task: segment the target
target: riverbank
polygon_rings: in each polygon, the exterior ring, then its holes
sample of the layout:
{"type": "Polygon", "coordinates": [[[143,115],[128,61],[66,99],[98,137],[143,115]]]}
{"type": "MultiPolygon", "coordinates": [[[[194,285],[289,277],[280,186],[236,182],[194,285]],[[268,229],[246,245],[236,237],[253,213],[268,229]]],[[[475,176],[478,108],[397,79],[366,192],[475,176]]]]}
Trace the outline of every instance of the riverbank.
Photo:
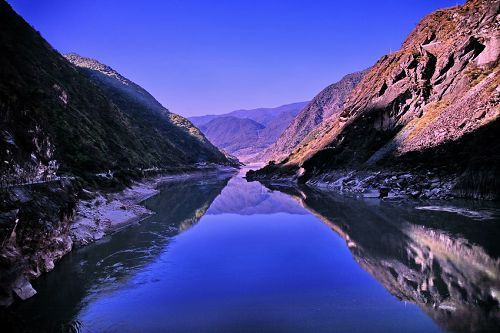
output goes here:
{"type": "Polygon", "coordinates": [[[426,169],[422,168],[382,169],[374,170],[352,170],[348,169],[336,170],[315,174],[311,172],[307,172],[302,168],[269,164],[264,167],[255,171],[250,170],[246,175],[247,180],[276,184],[304,184],[322,191],[329,191],[349,196],[371,198],[397,199],[402,200],[406,199],[439,200],[462,199],[491,200],[498,200],[495,176],[491,172],[480,170],[474,173],[454,173],[447,169],[441,168],[426,169]]]}
{"type": "Polygon", "coordinates": [[[236,168],[217,166],[212,166],[175,174],[159,175],[134,182],[124,190],[117,192],[91,191],[84,189],[73,179],[62,179],[58,182],[15,187],[4,190],[1,195],[3,207],[0,217],[0,306],[9,306],[16,300],[25,300],[35,295],[36,291],[30,282],[44,273],[51,271],[62,257],[75,248],[89,244],[142,220],[153,213],[140,204],[141,202],[159,192],[158,187],[167,182],[198,177],[205,177],[221,173],[235,172],[236,168]]]}
{"type": "Polygon", "coordinates": [[[226,167],[219,167],[217,168],[192,171],[170,175],[162,175],[136,182],[135,182],[128,188],[120,192],[107,194],[87,192],[89,199],[79,201],[77,208],[76,216],[71,226],[70,233],[74,246],[78,247],[86,245],[98,240],[109,234],[120,230],[132,224],[140,222],[145,218],[153,214],[153,212],[144,207],[141,203],[150,197],[159,193],[158,187],[167,182],[176,181],[198,177],[204,177],[213,174],[234,172],[237,169],[226,167]]]}

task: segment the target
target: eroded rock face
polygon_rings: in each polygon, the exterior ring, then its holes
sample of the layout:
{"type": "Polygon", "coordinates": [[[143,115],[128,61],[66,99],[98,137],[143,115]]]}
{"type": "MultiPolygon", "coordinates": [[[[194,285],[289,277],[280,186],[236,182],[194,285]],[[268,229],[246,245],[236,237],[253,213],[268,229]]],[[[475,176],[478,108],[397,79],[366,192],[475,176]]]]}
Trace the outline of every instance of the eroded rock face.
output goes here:
{"type": "Polygon", "coordinates": [[[73,243],[69,234],[69,228],[76,209],[76,187],[73,180],[67,179],[47,183],[12,187],[0,191],[1,208],[0,215],[0,273],[0,306],[6,306],[12,303],[16,297],[23,300],[32,296],[36,293],[29,281],[54,268],[54,263],[71,250],[73,243]]]}
{"type": "Polygon", "coordinates": [[[456,195],[492,199],[499,198],[500,152],[499,136],[494,134],[497,129],[500,114],[499,63],[498,42],[500,38],[499,23],[499,0],[472,0],[464,5],[434,12],[423,19],[405,41],[400,50],[383,57],[372,67],[348,97],[339,116],[331,119],[324,124],[320,135],[295,149],[283,163],[274,168],[268,168],[260,174],[282,172],[278,169],[304,169],[302,177],[304,181],[320,176],[333,170],[350,169],[384,169],[442,168],[457,178],[456,195]]]}

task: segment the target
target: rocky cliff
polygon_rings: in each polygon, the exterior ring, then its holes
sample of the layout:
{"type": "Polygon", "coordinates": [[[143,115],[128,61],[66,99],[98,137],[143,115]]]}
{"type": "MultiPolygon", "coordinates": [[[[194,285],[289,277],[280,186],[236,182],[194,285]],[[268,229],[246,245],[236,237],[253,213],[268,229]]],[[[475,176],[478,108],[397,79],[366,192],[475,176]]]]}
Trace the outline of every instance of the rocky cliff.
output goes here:
{"type": "Polygon", "coordinates": [[[279,161],[288,156],[295,148],[312,140],[322,132],[318,126],[331,117],[338,114],[341,110],[347,97],[362,78],[366,71],[349,74],[345,76],[339,81],[330,85],[324,89],[317,95],[313,99],[293,120],[276,141],[271,146],[267,148],[259,158],[263,161],[271,161],[269,160],[279,161]]]}
{"type": "MultiPolygon", "coordinates": [[[[285,175],[315,184],[331,184],[340,182],[343,188],[346,171],[372,170],[376,171],[394,169],[413,172],[424,176],[431,171],[438,180],[437,195],[429,193],[428,197],[439,197],[443,194],[477,198],[496,199],[500,197],[500,150],[498,118],[500,114],[499,63],[500,43],[499,20],[499,0],[471,0],[464,5],[434,12],[423,19],[409,35],[400,50],[382,57],[366,74],[347,99],[339,116],[327,121],[317,138],[297,148],[280,165],[271,165],[249,177],[281,177],[285,175]],[[451,179],[442,179],[451,175],[451,179]]],[[[391,176],[379,180],[375,188],[389,182],[390,192],[400,181],[390,183],[391,176]]],[[[352,184],[359,185],[367,174],[352,177],[352,184]]],[[[409,194],[405,185],[398,184],[404,195],[409,194]]],[[[428,193],[422,189],[418,189],[413,193],[428,193]]]]}
{"type": "Polygon", "coordinates": [[[29,281],[54,268],[55,262],[72,249],[73,242],[69,234],[70,225],[76,210],[78,188],[73,180],[67,179],[45,183],[10,187],[0,191],[1,208],[0,219],[0,306],[5,306],[12,303],[16,297],[23,300],[33,296],[36,292],[32,287],[29,281]]]}

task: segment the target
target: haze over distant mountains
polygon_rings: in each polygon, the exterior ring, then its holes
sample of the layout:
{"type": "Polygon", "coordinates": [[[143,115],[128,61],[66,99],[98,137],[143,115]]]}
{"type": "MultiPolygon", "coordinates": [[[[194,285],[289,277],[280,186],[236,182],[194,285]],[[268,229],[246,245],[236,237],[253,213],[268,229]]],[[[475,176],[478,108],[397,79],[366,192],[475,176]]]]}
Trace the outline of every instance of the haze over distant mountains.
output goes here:
{"type": "Polygon", "coordinates": [[[201,130],[214,145],[237,157],[243,162],[251,162],[268,147],[274,143],[291,122],[309,102],[298,102],[274,108],[262,108],[246,110],[237,110],[226,114],[199,116],[189,118],[190,121],[201,130]]]}

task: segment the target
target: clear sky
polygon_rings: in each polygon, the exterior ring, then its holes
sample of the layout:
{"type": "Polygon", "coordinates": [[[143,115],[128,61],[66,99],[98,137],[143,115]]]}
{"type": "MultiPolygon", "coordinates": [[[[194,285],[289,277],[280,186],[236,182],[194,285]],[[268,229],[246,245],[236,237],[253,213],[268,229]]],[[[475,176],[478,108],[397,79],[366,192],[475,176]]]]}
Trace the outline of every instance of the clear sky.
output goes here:
{"type": "Polygon", "coordinates": [[[323,88],[348,73],[368,67],[384,54],[399,48],[404,39],[422,17],[433,10],[464,3],[456,0],[369,0],[365,1],[265,0],[173,0],[155,1],[103,0],[7,0],[10,4],[56,48],[62,53],[73,52],[96,59],[112,67],[128,78],[144,87],[171,111],[187,116],[228,112],[236,109],[277,106],[288,103],[309,100],[323,88]]]}

